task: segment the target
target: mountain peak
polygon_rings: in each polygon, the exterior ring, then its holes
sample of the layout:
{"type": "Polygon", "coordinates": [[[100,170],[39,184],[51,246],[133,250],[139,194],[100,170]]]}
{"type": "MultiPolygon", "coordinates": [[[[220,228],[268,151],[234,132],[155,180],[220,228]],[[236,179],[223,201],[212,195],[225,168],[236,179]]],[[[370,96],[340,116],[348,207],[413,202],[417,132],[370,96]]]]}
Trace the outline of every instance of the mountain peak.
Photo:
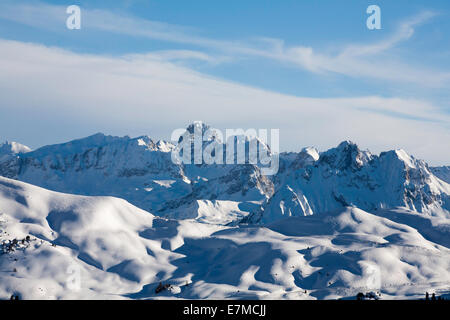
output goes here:
{"type": "Polygon", "coordinates": [[[405,166],[410,168],[415,169],[419,166],[421,167],[426,165],[425,164],[424,162],[416,159],[412,156],[408,154],[405,150],[401,149],[394,149],[396,150],[392,150],[385,152],[380,153],[380,158],[382,158],[394,160],[399,161],[405,165],[405,166]]]}
{"type": "Polygon", "coordinates": [[[158,149],[159,150],[163,152],[168,152],[172,151],[175,147],[172,143],[162,140],[158,140],[156,144],[156,145],[158,149]]]}
{"type": "Polygon", "coordinates": [[[120,137],[116,136],[106,135],[102,133],[97,133],[86,137],[73,140],[64,143],[49,145],[39,148],[29,154],[35,156],[41,156],[55,154],[74,154],[82,152],[88,149],[102,147],[111,144],[119,142],[124,142],[132,140],[129,136],[120,137]]]}
{"type": "Polygon", "coordinates": [[[410,167],[412,168],[416,168],[415,161],[415,159],[406,152],[406,151],[402,149],[398,149],[394,151],[398,158],[399,159],[401,160],[410,167]]]}
{"type": "Polygon", "coordinates": [[[3,155],[11,155],[23,153],[27,153],[31,151],[31,147],[30,149],[29,147],[16,142],[11,142],[7,141],[1,144],[0,145],[0,156],[3,155]]]}
{"type": "MultiPolygon", "coordinates": [[[[186,129],[186,133],[190,136],[189,139],[192,140],[195,134],[200,135],[201,135],[204,142],[208,143],[214,141],[221,143],[223,142],[222,139],[223,138],[217,130],[213,128],[209,125],[202,121],[195,121],[188,125],[186,129]]],[[[181,135],[178,142],[182,141],[183,137],[181,135]]]]}
{"type": "Polygon", "coordinates": [[[358,148],[357,144],[353,142],[350,140],[345,140],[338,144],[337,149],[345,149],[350,147],[350,148],[354,147],[352,148],[358,148]]]}
{"type": "Polygon", "coordinates": [[[202,121],[195,121],[193,122],[187,126],[186,130],[190,133],[192,134],[196,131],[204,133],[211,127],[202,121]]]}
{"type": "Polygon", "coordinates": [[[372,154],[368,151],[364,151],[360,150],[358,145],[351,141],[347,140],[342,142],[335,148],[330,149],[320,155],[319,161],[322,163],[326,163],[335,168],[342,170],[350,168],[354,170],[359,168],[363,166],[367,163],[372,159],[372,154]]]}
{"type": "Polygon", "coordinates": [[[309,165],[311,165],[320,158],[320,157],[319,153],[317,149],[313,147],[305,147],[298,153],[291,165],[291,168],[296,169],[304,168],[305,167],[309,165]]]}
{"type": "Polygon", "coordinates": [[[318,150],[316,148],[312,147],[306,147],[301,150],[300,154],[302,154],[306,155],[310,157],[315,161],[317,161],[318,160],[320,156],[318,150]]]}
{"type": "Polygon", "coordinates": [[[155,148],[156,144],[154,142],[149,136],[145,135],[143,136],[137,137],[130,140],[135,140],[139,146],[145,146],[149,148],[155,148]]]}

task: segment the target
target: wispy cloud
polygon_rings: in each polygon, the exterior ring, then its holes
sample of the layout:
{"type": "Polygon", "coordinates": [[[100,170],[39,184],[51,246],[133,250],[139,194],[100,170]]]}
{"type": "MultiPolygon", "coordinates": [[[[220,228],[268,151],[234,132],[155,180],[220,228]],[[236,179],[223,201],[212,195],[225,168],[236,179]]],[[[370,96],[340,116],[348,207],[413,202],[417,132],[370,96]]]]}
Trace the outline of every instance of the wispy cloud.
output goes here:
{"type": "MultiPolygon", "coordinates": [[[[348,44],[336,49],[336,53],[321,52],[311,47],[305,46],[286,46],[283,40],[266,38],[230,40],[219,40],[199,35],[201,31],[192,28],[147,20],[124,14],[119,15],[105,10],[93,10],[83,9],[83,28],[130,36],[170,42],[203,48],[204,51],[196,50],[183,50],[156,53],[162,58],[166,57],[168,60],[194,59],[217,63],[230,60],[237,57],[256,57],[278,61],[288,66],[308,71],[319,75],[338,74],[354,78],[371,79],[439,88],[450,86],[450,71],[434,69],[419,65],[411,65],[403,62],[401,57],[395,55],[389,51],[413,36],[415,28],[436,16],[436,12],[426,11],[422,12],[401,22],[393,33],[386,38],[376,43],[366,44],[348,44]]],[[[37,27],[56,30],[61,30],[64,23],[64,7],[45,4],[32,5],[20,4],[16,2],[7,1],[0,4],[0,18],[12,20],[37,27]],[[40,19],[32,18],[39,15],[40,19]]]]}
{"type": "Polygon", "coordinates": [[[133,55],[128,56],[135,57],[139,57],[142,59],[146,58],[151,59],[155,59],[163,61],[170,61],[174,62],[183,61],[200,61],[205,62],[209,64],[214,65],[232,61],[231,57],[225,56],[211,55],[204,52],[191,50],[161,50],[157,51],[153,51],[147,54],[133,55]]]}
{"type": "Polygon", "coordinates": [[[352,57],[353,56],[364,56],[378,54],[386,51],[394,47],[400,43],[404,41],[408,40],[413,36],[416,27],[428,21],[439,14],[435,12],[429,11],[424,11],[414,16],[409,18],[401,22],[398,26],[394,33],[385,39],[374,44],[364,45],[350,45],[345,48],[339,55],[340,56],[352,57]]]}
{"type": "Polygon", "coordinates": [[[407,65],[401,61],[401,57],[397,57],[393,55],[389,55],[388,51],[402,42],[411,38],[414,33],[414,28],[423,23],[429,20],[437,14],[427,11],[410,18],[399,24],[395,32],[387,38],[374,44],[365,45],[357,44],[353,44],[343,47],[337,54],[333,55],[315,52],[313,48],[307,47],[296,47],[281,49],[279,44],[274,51],[278,52],[279,59],[290,61],[305,69],[315,73],[336,73],[358,78],[369,78],[406,83],[412,83],[428,87],[445,87],[450,85],[450,71],[431,70],[421,66],[415,66],[407,65]]]}

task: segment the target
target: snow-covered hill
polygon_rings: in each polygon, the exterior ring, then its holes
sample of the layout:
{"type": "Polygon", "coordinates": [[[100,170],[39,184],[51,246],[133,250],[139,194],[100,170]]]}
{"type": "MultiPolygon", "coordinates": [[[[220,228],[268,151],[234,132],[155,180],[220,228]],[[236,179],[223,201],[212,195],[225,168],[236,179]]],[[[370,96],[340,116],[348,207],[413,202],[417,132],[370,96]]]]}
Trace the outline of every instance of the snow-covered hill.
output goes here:
{"type": "MultiPolygon", "coordinates": [[[[176,164],[172,162],[171,151],[175,146],[169,142],[155,141],[146,136],[134,138],[106,136],[100,133],[92,136],[62,144],[43,147],[31,152],[7,153],[0,159],[0,175],[30,183],[52,190],[73,194],[97,196],[113,196],[125,199],[137,207],[167,218],[192,219],[223,225],[238,222],[266,223],[290,216],[310,215],[339,209],[348,206],[355,206],[369,211],[402,207],[424,214],[445,217],[450,217],[450,185],[443,180],[448,179],[445,168],[429,168],[425,162],[414,158],[402,150],[394,150],[375,155],[359,149],[357,145],[349,141],[344,141],[337,147],[321,153],[314,148],[305,148],[298,152],[280,153],[280,170],[275,176],[264,176],[258,166],[250,164],[242,165],[212,165],[176,164]]],[[[201,122],[188,126],[188,131],[193,132],[196,128],[203,132],[210,128],[201,122]]]]}
{"type": "MultiPolygon", "coordinates": [[[[246,298],[269,299],[304,299],[354,297],[358,292],[380,291],[382,298],[422,298],[425,291],[431,292],[448,290],[450,283],[450,251],[447,247],[450,231],[448,219],[401,210],[378,210],[375,214],[347,206],[331,212],[282,219],[263,226],[244,225],[229,227],[188,220],[170,220],[157,217],[132,205],[124,200],[111,197],[94,197],[70,195],[50,191],[18,181],[0,177],[0,240],[3,244],[0,259],[0,298],[8,298],[14,294],[26,299],[99,298],[194,298],[239,299],[246,298]],[[160,281],[165,290],[155,293],[160,281]]],[[[224,210],[239,210],[228,203],[223,202],[224,210]]]]}

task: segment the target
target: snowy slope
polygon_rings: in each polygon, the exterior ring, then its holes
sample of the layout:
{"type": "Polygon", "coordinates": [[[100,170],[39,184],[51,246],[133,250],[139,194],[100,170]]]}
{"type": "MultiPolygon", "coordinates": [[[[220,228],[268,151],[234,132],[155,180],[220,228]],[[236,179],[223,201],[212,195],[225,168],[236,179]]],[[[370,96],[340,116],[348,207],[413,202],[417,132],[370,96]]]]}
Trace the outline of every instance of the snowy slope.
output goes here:
{"type": "Polygon", "coordinates": [[[0,255],[1,282],[0,297],[7,298],[14,293],[19,293],[24,299],[41,298],[120,298],[141,288],[143,283],[156,282],[175,269],[170,260],[175,260],[182,256],[170,251],[183,244],[183,235],[194,232],[193,237],[209,235],[208,225],[202,225],[191,230],[188,224],[181,226],[176,223],[161,219],[155,220],[151,214],[135,207],[124,200],[110,197],[85,197],[57,193],[4,178],[0,178],[1,241],[7,243],[14,239],[19,239],[19,246],[13,252],[0,255]],[[80,269],[82,286],[80,291],[68,289],[68,280],[74,269],[80,269]],[[21,242],[30,235],[30,241],[21,242]]]}
{"type": "Polygon", "coordinates": [[[443,166],[441,167],[434,167],[430,168],[434,175],[438,177],[440,179],[448,183],[450,183],[450,166],[443,166]]]}
{"type": "MultiPolygon", "coordinates": [[[[264,226],[242,226],[228,227],[202,223],[191,220],[169,220],[156,217],[118,198],[77,196],[53,192],[21,182],[0,177],[0,240],[3,244],[2,249],[12,246],[13,250],[0,254],[0,298],[8,298],[15,293],[26,299],[149,298],[281,299],[304,299],[354,297],[359,291],[380,290],[382,299],[422,297],[424,292],[448,290],[450,283],[450,250],[442,245],[448,245],[450,228],[446,219],[397,211],[386,211],[378,216],[356,208],[343,208],[333,212],[283,219],[264,226]],[[80,271],[80,290],[73,286],[73,275],[80,271]],[[156,295],[155,290],[160,282],[171,285],[164,291],[156,295]],[[430,235],[430,225],[440,232],[430,235]],[[425,221],[415,221],[413,216],[418,216],[425,221]],[[422,228],[409,227],[406,222],[422,228]]],[[[233,206],[226,210],[238,210],[233,206]]],[[[220,203],[225,207],[232,204],[220,203]]]]}

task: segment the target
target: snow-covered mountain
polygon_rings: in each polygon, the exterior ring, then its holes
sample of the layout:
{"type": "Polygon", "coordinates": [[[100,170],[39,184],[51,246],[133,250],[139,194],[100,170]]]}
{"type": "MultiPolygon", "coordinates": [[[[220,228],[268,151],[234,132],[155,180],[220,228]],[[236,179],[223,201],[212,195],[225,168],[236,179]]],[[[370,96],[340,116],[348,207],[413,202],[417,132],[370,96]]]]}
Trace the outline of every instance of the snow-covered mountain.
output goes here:
{"type": "Polygon", "coordinates": [[[31,148],[16,142],[10,142],[6,141],[6,142],[0,144],[0,162],[4,157],[5,159],[9,157],[14,156],[21,153],[26,153],[31,151],[31,148]]]}
{"type": "MultiPolygon", "coordinates": [[[[140,298],[291,299],[354,298],[357,293],[375,290],[384,298],[420,298],[425,291],[446,292],[450,284],[450,190],[447,167],[433,168],[402,150],[394,150],[375,155],[347,140],[323,153],[312,147],[279,155],[279,172],[267,177],[257,164],[177,164],[172,161],[172,152],[178,145],[144,136],[135,138],[106,136],[100,133],[89,137],[56,145],[46,146],[33,151],[17,143],[3,144],[0,148],[0,271],[0,299],[18,295],[25,299],[70,298],[140,298]]],[[[211,128],[202,123],[194,123],[186,129],[188,142],[196,130],[205,133],[211,128]]],[[[213,134],[201,144],[205,147],[213,143],[226,144],[213,134]]],[[[250,138],[235,140],[249,150],[250,138]]],[[[263,144],[257,152],[271,152],[269,146],[263,144]]]]}
{"type": "Polygon", "coordinates": [[[284,168],[277,178],[274,195],[265,202],[259,212],[254,213],[245,220],[255,222],[270,222],[286,216],[310,215],[316,213],[327,212],[347,206],[354,206],[368,211],[401,207],[424,214],[446,217],[450,217],[450,185],[437,177],[424,161],[415,159],[403,150],[397,150],[384,152],[379,155],[374,155],[367,151],[360,150],[357,145],[349,141],[344,141],[337,147],[322,153],[317,157],[315,151],[303,150],[295,158],[290,154],[284,164],[284,168]]]}
{"type": "Polygon", "coordinates": [[[21,153],[26,153],[31,151],[31,148],[16,142],[9,142],[7,141],[1,144],[0,145],[0,157],[4,155],[13,155],[21,153]]]}
{"type": "Polygon", "coordinates": [[[180,218],[195,218],[208,221],[211,214],[202,215],[201,207],[209,211],[219,211],[223,219],[218,221],[217,216],[212,217],[215,223],[228,223],[241,218],[273,193],[273,185],[271,180],[261,174],[260,169],[254,165],[197,165],[173,164],[170,151],[175,147],[170,143],[162,141],[155,142],[147,136],[135,138],[106,136],[101,133],[86,138],[62,144],[43,147],[31,152],[7,157],[0,160],[0,175],[6,177],[23,181],[57,191],[82,195],[100,195],[121,197],[141,208],[159,215],[180,218]],[[235,209],[230,212],[230,205],[235,209]],[[230,201],[235,204],[227,205],[230,201]]]}
{"type": "Polygon", "coordinates": [[[15,180],[0,177],[0,300],[16,295],[23,299],[120,299],[124,298],[259,299],[315,299],[354,298],[358,292],[375,291],[377,296],[383,299],[398,298],[423,298],[424,292],[447,292],[450,284],[450,226],[447,219],[414,213],[407,210],[378,210],[376,214],[349,207],[326,213],[282,219],[264,226],[224,226],[199,222],[194,220],[170,220],[154,216],[119,198],[78,196],[50,191],[15,180]]]}
{"type": "MultiPolygon", "coordinates": [[[[236,164],[212,165],[176,164],[172,162],[171,152],[175,147],[172,143],[153,140],[146,136],[134,138],[105,136],[101,133],[92,136],[62,144],[43,147],[31,152],[11,154],[0,159],[0,175],[57,191],[74,194],[97,196],[113,196],[125,199],[136,206],[160,216],[181,219],[193,218],[206,222],[221,224],[244,222],[259,223],[269,223],[285,217],[316,214],[353,206],[369,211],[401,207],[424,214],[445,217],[450,215],[450,186],[446,181],[445,169],[431,169],[423,160],[418,160],[401,150],[388,151],[377,155],[359,149],[357,145],[349,141],[344,141],[337,147],[321,153],[314,148],[304,148],[300,152],[280,153],[279,172],[273,176],[264,176],[258,166],[250,164],[240,165],[236,164]]],[[[188,132],[192,133],[196,130],[206,131],[210,128],[201,122],[188,126],[188,132]]],[[[212,137],[203,144],[214,143],[217,139],[212,137]]]]}

